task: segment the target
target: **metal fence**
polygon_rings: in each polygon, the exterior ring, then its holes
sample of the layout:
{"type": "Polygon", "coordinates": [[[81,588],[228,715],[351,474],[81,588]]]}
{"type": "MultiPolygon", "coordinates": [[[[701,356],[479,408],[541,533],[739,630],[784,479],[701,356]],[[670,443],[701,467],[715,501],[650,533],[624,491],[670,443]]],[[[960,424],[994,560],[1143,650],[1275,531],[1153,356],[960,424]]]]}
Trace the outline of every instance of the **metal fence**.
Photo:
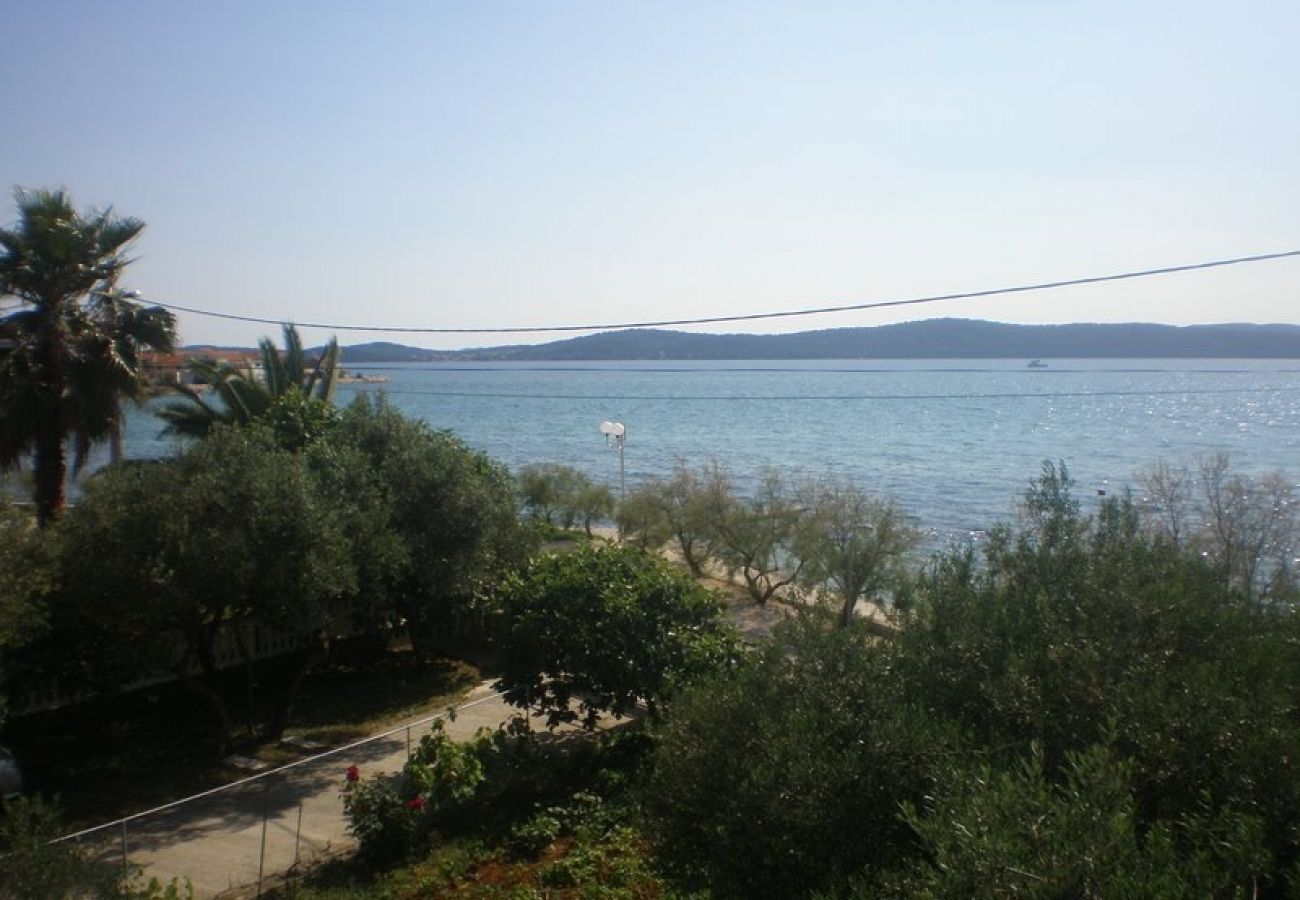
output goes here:
{"type": "Polygon", "coordinates": [[[342,793],[347,766],[356,765],[366,774],[398,771],[428,726],[436,720],[449,718],[448,734],[465,740],[481,727],[496,727],[514,710],[506,708],[498,692],[488,692],[441,714],[425,717],[360,740],[190,796],[59,838],[56,842],[75,842],[90,858],[116,863],[131,871],[138,866],[146,878],[190,880],[197,897],[211,897],[232,888],[255,887],[259,896],[264,888],[294,880],[309,864],[353,846],[343,814],[342,793]]]}

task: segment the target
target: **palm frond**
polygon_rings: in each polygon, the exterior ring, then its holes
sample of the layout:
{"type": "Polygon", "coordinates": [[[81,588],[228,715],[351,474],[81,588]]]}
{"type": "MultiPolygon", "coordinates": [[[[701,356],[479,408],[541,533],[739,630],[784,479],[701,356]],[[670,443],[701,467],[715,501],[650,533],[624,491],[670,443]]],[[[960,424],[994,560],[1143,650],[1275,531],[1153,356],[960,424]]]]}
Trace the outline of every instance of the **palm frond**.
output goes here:
{"type": "Polygon", "coordinates": [[[221,406],[210,404],[205,398],[203,393],[191,386],[178,384],[171,387],[183,398],[165,405],[155,412],[167,424],[162,435],[196,438],[206,437],[217,424],[233,421],[239,404],[239,397],[230,387],[231,382],[243,379],[243,374],[229,365],[202,358],[190,359],[187,366],[196,383],[208,385],[221,401],[221,406]]]}
{"type": "Polygon", "coordinates": [[[269,392],[273,396],[280,396],[287,391],[288,380],[283,359],[271,339],[265,337],[260,339],[258,344],[260,353],[263,373],[263,379],[269,392]]]}
{"type": "Polygon", "coordinates": [[[341,354],[337,338],[331,338],[305,385],[305,393],[310,396],[314,394],[319,399],[327,403],[332,403],[338,379],[341,354]]]}
{"type": "Polygon", "coordinates": [[[283,391],[273,391],[274,396],[281,396],[291,389],[302,390],[305,365],[305,356],[301,338],[295,326],[291,324],[286,324],[283,329],[285,348],[283,363],[285,377],[283,391]]]}
{"type": "Polygon", "coordinates": [[[184,386],[176,386],[188,399],[168,402],[156,410],[155,414],[166,423],[161,435],[198,439],[207,436],[217,424],[223,420],[223,411],[211,406],[196,392],[184,386]]]}

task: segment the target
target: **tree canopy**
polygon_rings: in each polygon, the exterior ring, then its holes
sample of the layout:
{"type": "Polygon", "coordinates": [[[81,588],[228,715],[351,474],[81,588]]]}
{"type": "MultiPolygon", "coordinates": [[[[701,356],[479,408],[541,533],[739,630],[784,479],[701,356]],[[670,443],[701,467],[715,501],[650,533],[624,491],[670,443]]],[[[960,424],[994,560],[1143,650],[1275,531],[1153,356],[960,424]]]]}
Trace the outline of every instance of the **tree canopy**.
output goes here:
{"type": "Polygon", "coordinates": [[[382,593],[409,634],[418,653],[427,656],[485,634],[488,597],[496,583],[526,562],[536,543],[520,522],[514,481],[505,467],[446,432],[434,431],[424,423],[407,418],[381,397],[376,403],[363,395],[344,411],[328,446],[356,454],[381,505],[382,527],[400,544],[398,563],[381,578],[367,578],[368,589],[382,593]]]}
{"type": "Polygon", "coordinates": [[[249,640],[239,629],[254,622],[296,638],[307,656],[345,621],[343,602],[357,594],[356,567],[344,527],[301,456],[278,448],[267,428],[220,429],[176,459],[111,468],[88,483],[84,498],[62,524],[62,595],[52,609],[57,630],[66,638],[75,635],[64,655],[79,659],[82,673],[100,686],[117,686],[136,677],[170,669],[185,678],[212,704],[223,742],[232,725],[219,689],[220,641],[228,632],[249,640]],[[193,665],[202,675],[190,679],[193,665]]]}
{"type": "Polygon", "coordinates": [[[661,560],[630,547],[587,547],[539,558],[524,572],[509,579],[499,597],[499,636],[504,655],[499,685],[512,703],[546,716],[550,725],[579,721],[590,727],[604,714],[627,715],[640,700],[654,711],[678,681],[722,662],[737,651],[721,619],[718,599],[661,560]]]}

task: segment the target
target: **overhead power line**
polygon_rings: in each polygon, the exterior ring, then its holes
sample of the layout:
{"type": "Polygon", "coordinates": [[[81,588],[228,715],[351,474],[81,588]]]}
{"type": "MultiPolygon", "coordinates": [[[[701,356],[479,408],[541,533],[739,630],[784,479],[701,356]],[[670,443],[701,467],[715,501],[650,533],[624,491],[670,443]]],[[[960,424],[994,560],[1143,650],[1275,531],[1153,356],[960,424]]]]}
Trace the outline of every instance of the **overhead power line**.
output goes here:
{"type": "MultiPolygon", "coordinates": [[[[605,331],[609,330],[714,324],[807,316],[895,307],[1041,291],[1059,288],[1128,280],[1206,269],[1248,264],[1299,256],[1300,250],[1286,251],[1119,273],[1042,282],[1008,287],[843,305],[736,315],[591,324],[500,327],[431,327],[338,324],[311,322],[296,322],[298,326],[336,331],[359,331],[437,334],[483,334],[605,331]]],[[[293,320],[231,314],[166,303],[156,303],[167,309],[228,320],[266,324],[283,324],[293,320]]]]}

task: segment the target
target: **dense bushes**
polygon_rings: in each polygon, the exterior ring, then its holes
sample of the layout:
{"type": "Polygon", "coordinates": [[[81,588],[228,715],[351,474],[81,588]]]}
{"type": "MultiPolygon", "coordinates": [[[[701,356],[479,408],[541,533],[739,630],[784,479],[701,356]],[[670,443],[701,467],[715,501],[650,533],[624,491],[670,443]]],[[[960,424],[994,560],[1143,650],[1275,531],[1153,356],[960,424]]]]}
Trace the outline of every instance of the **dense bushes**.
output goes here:
{"type": "Polygon", "coordinates": [[[975,897],[1149,899],[1245,897],[1267,864],[1257,818],[1207,804],[1180,818],[1146,821],[1137,807],[1132,786],[1133,765],[1104,746],[1068,753],[1059,774],[1050,778],[1036,748],[1018,762],[998,769],[986,764],[956,764],[940,772],[937,786],[920,811],[913,803],[905,803],[902,818],[915,831],[927,853],[913,858],[875,883],[863,879],[847,893],[853,898],[895,897],[958,900],[975,897]]]}
{"type": "Polygon", "coordinates": [[[1225,582],[1215,565],[1152,532],[1125,497],[1107,499],[1094,518],[1081,514],[1064,471],[1049,466],[1027,497],[1025,523],[993,532],[982,561],[961,549],[940,556],[910,588],[897,635],[883,641],[809,621],[743,667],[699,684],[671,709],[647,795],[652,824],[672,858],[724,896],[791,896],[815,887],[840,891],[853,869],[855,896],[1182,896],[1287,895],[1300,846],[1300,718],[1298,711],[1300,621],[1291,605],[1265,603],[1225,582]]]}
{"type": "MultiPolygon", "coordinates": [[[[606,732],[580,742],[556,742],[534,732],[523,716],[516,716],[494,731],[482,729],[469,741],[456,742],[446,737],[441,720],[434,723],[400,773],[366,776],[355,766],[347,768],[343,796],[350,831],[358,838],[363,859],[375,871],[418,857],[445,843],[467,840],[475,857],[515,862],[533,861],[561,837],[571,837],[586,850],[539,871],[542,882],[553,887],[585,886],[584,878],[610,879],[610,873],[590,873],[589,866],[600,863],[610,839],[625,844],[628,783],[645,759],[649,745],[644,735],[632,731],[606,732]]],[[[582,896],[608,896],[585,890],[582,896]]],[[[635,890],[626,896],[646,896],[635,890]]]]}
{"type": "Polygon", "coordinates": [[[644,794],[654,833],[663,848],[683,869],[723,897],[795,897],[817,886],[833,884],[863,866],[879,867],[913,848],[908,828],[897,816],[901,800],[920,800],[930,769],[954,744],[941,722],[888,696],[889,671],[883,655],[865,652],[862,627],[831,629],[828,620],[816,616],[797,621],[735,670],[705,681],[673,704],[664,729],[652,779],[644,794]]]}
{"type": "Polygon", "coordinates": [[[1144,532],[1133,506],[1123,498],[1104,503],[1095,521],[1082,517],[1069,499],[1063,475],[1050,470],[1028,498],[1036,516],[1015,536],[1004,530],[993,536],[982,569],[961,558],[944,560],[923,580],[917,610],[891,645],[899,695],[963,726],[979,747],[1039,742],[1049,772],[1056,772],[1067,754],[1108,738],[1132,763],[1135,798],[1147,822],[1195,813],[1204,791],[1218,804],[1263,818],[1279,861],[1289,862],[1297,847],[1287,833],[1300,825],[1300,774],[1291,762],[1300,743],[1295,696],[1300,683],[1300,658],[1292,650],[1300,636],[1300,620],[1291,606],[1261,605],[1225,586],[1212,565],[1144,532]]]}
{"type": "Polygon", "coordinates": [[[0,809],[0,900],[63,900],[74,897],[80,900],[194,900],[190,883],[174,880],[163,886],[157,879],[143,880],[136,868],[123,866],[120,860],[110,859],[86,851],[74,841],[57,840],[63,832],[63,824],[57,805],[34,797],[5,802],[0,809]]]}

